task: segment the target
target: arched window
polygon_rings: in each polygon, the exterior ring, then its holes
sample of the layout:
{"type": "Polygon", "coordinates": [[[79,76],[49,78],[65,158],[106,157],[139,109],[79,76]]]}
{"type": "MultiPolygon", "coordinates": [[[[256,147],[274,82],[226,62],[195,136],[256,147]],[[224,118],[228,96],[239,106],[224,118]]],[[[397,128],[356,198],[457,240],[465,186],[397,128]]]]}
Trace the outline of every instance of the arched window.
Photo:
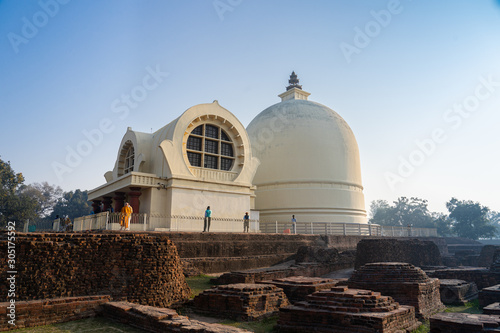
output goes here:
{"type": "Polygon", "coordinates": [[[127,151],[125,157],[124,170],[124,174],[126,174],[132,172],[134,168],[134,148],[132,145],[127,151]]]}
{"type": "Polygon", "coordinates": [[[186,147],[188,159],[190,164],[195,167],[202,167],[210,169],[217,169],[227,171],[231,170],[234,164],[234,154],[233,143],[227,134],[219,127],[209,124],[202,124],[195,128],[190,134],[188,138],[186,147]]]}

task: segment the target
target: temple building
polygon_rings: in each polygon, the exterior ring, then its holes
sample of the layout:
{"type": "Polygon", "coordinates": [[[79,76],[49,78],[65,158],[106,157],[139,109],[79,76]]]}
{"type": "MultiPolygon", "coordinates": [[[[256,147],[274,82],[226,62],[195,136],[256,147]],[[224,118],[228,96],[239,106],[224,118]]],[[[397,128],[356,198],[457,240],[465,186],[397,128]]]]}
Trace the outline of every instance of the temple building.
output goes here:
{"type": "Polygon", "coordinates": [[[253,206],[254,194],[253,177],[260,162],[252,154],[248,137],[245,128],[233,114],[215,102],[208,104],[202,104],[191,107],[179,117],[154,133],[144,133],[128,129],[123,138],[119,147],[114,169],[105,174],[105,184],[89,192],[89,200],[93,201],[94,211],[98,211],[102,201],[104,211],[113,205],[114,210],[119,212],[126,200],[130,203],[135,213],[146,213],[162,217],[175,216],[196,216],[202,214],[207,206],[212,206],[219,218],[242,218],[243,214],[253,206]]]}
{"type": "Polygon", "coordinates": [[[292,213],[299,222],[322,222],[367,223],[361,173],[359,151],[356,139],[350,127],[340,115],[326,106],[308,100],[309,93],[303,90],[294,71],[285,92],[279,95],[281,102],[269,107],[256,116],[247,128],[251,143],[253,153],[261,162],[253,181],[257,188],[255,207],[260,213],[260,220],[277,221],[290,221],[292,213]]]}
{"type": "Polygon", "coordinates": [[[294,214],[299,222],[326,222],[367,223],[360,167],[359,151],[354,134],[347,124],[337,113],[325,106],[308,100],[309,93],[302,90],[296,75],[292,73],[287,90],[279,96],[282,101],[264,110],[245,128],[233,114],[219,105],[217,101],[192,107],[170,123],[153,133],[138,132],[129,127],[120,144],[114,168],[105,174],[106,183],[89,192],[89,200],[93,201],[94,212],[111,208],[119,212],[126,200],[130,203],[135,213],[146,213],[150,216],[201,216],[206,206],[211,206],[218,218],[241,218],[245,211],[251,211],[262,220],[289,221],[294,214]]]}

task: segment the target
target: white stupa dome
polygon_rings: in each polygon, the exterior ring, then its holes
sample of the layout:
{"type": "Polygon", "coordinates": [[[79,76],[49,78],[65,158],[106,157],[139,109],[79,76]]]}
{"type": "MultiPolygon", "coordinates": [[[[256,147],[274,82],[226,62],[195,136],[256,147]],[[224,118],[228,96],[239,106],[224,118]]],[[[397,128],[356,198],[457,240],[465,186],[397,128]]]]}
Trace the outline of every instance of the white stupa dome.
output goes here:
{"type": "Polygon", "coordinates": [[[297,221],[304,222],[324,222],[367,223],[361,175],[358,145],[351,129],[341,116],[326,106],[306,100],[310,94],[302,90],[293,72],[286,92],[280,95],[282,101],[264,110],[248,125],[247,130],[251,142],[253,155],[259,159],[261,163],[252,182],[257,186],[255,204],[255,209],[260,211],[261,220],[276,221],[289,221],[292,215],[296,215],[297,221]]]}

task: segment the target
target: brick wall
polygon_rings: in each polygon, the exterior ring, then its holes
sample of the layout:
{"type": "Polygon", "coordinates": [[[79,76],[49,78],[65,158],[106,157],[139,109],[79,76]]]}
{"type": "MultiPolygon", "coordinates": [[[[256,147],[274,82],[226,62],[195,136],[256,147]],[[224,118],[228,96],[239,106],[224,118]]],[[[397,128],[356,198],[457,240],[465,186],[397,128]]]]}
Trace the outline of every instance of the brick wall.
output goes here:
{"type": "Polygon", "coordinates": [[[500,284],[500,273],[491,272],[487,269],[477,268],[459,268],[455,269],[446,269],[427,272],[428,276],[437,278],[442,279],[454,279],[463,280],[469,282],[474,282],[479,290],[495,285],[500,284]]]}
{"type": "Polygon", "coordinates": [[[409,263],[416,266],[438,266],[442,265],[441,255],[437,245],[432,241],[424,241],[416,239],[364,239],[359,242],[357,246],[355,268],[358,268],[368,263],[381,262],[402,262],[409,263]]]}
{"type": "Polygon", "coordinates": [[[15,313],[15,320],[11,323],[15,323],[15,326],[8,324],[11,318],[7,316],[10,312],[8,308],[10,302],[0,303],[0,331],[5,331],[29,327],[59,323],[93,317],[101,310],[101,305],[109,301],[111,296],[105,295],[93,296],[73,297],[30,301],[24,301],[16,302],[15,313]]]}
{"type": "MultiPolygon", "coordinates": [[[[96,295],[110,295],[115,299],[121,299],[147,305],[165,307],[189,297],[190,291],[183,274],[175,245],[165,236],[158,235],[153,237],[146,234],[118,233],[101,234],[97,233],[18,233],[16,241],[16,300],[31,300],[64,297],[96,295]]],[[[0,279],[6,282],[7,274],[6,254],[7,246],[4,232],[0,237],[0,279]]],[[[0,288],[0,301],[7,301],[7,283],[1,283],[0,288]]]]}

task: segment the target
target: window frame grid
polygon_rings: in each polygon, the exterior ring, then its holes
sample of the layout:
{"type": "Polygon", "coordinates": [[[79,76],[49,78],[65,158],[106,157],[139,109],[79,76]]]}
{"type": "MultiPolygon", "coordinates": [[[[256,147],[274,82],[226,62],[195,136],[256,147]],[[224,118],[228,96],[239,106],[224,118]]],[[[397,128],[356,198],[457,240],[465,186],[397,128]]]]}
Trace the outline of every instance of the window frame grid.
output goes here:
{"type": "MultiPolygon", "coordinates": [[[[203,168],[212,170],[216,170],[230,172],[235,165],[236,160],[234,143],[226,132],[219,126],[209,123],[205,123],[198,126],[188,135],[188,139],[186,141],[186,153],[188,161],[190,167],[203,168]],[[201,139],[201,151],[189,148],[187,143],[191,137],[201,139]],[[200,166],[192,165],[187,153],[198,154],[200,155],[201,161],[200,166]],[[216,157],[216,168],[205,166],[206,156],[216,157]],[[207,135],[207,126],[217,128],[217,139],[207,135]],[[207,141],[217,142],[216,143],[217,152],[207,151],[207,141]],[[222,154],[223,143],[226,145],[230,145],[230,148],[232,155],[228,155],[222,154]],[[201,135],[192,133],[196,130],[201,127],[201,135]],[[225,169],[227,165],[227,160],[231,160],[229,169],[225,169]],[[222,162],[224,158],[226,161],[222,162]],[[229,141],[225,139],[229,139],[229,141]]],[[[210,165],[214,166],[213,163],[210,165]]]]}

